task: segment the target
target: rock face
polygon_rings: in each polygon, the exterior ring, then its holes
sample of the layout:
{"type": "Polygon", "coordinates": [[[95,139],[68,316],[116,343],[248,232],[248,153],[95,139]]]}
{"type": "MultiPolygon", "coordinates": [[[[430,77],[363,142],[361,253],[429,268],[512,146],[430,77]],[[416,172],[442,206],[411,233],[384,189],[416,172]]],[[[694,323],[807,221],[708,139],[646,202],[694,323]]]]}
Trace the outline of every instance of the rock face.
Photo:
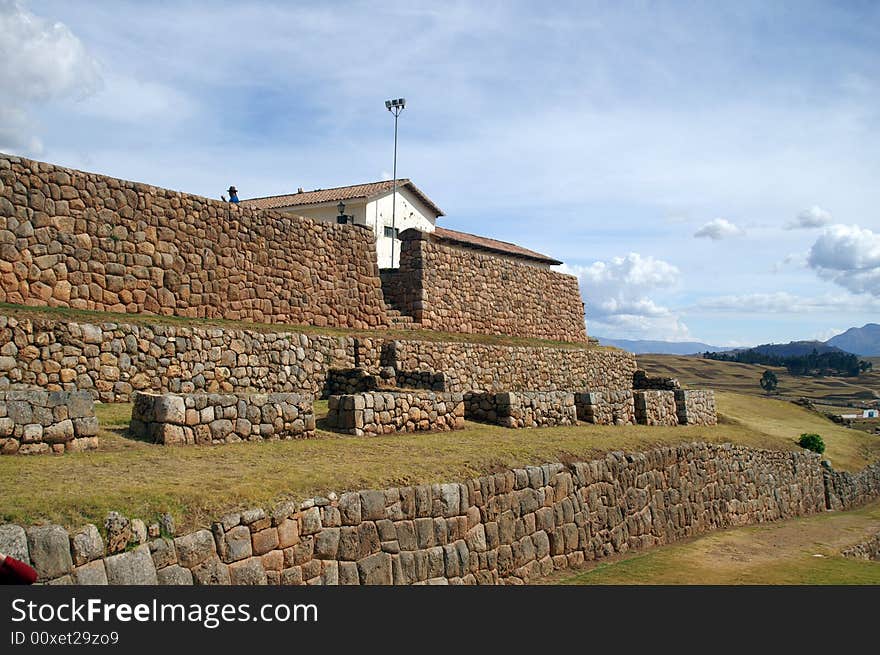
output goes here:
{"type": "Polygon", "coordinates": [[[383,289],[395,308],[414,319],[423,328],[453,332],[497,334],[583,343],[587,341],[583,305],[576,277],[537,266],[522,259],[502,257],[472,249],[440,243],[432,234],[409,230],[401,234],[400,268],[395,272],[385,271],[383,289]]]}
{"type": "Polygon", "coordinates": [[[880,560],[880,533],[878,533],[851,547],[840,552],[845,557],[873,561],[880,560]]]}
{"type": "Polygon", "coordinates": [[[94,411],[94,402],[90,393],[83,391],[48,391],[35,389],[0,391],[0,454],[29,454],[62,453],[66,451],[80,451],[97,447],[98,424],[94,411]]]}
{"type": "Polygon", "coordinates": [[[284,213],[257,209],[0,154],[0,247],[7,266],[0,276],[0,302],[109,311],[365,328],[387,325],[372,232],[362,227],[321,223],[284,213]]]}
{"type": "Polygon", "coordinates": [[[452,392],[414,391],[375,391],[351,395],[331,396],[329,400],[328,427],[359,436],[385,434],[396,432],[443,431],[463,429],[465,412],[462,393],[452,392]]]}
{"type": "MultiPolygon", "coordinates": [[[[503,471],[462,482],[351,492],[296,503],[284,502],[269,511],[257,508],[224,516],[208,529],[171,539],[156,539],[120,554],[99,556],[74,568],[71,552],[96,556],[91,547],[81,548],[80,530],[71,537],[60,526],[0,526],[0,545],[11,544],[25,561],[31,560],[43,580],[54,584],[415,584],[518,584],[594,559],[671,542],[712,530],[807,515],[832,508],[848,509],[880,497],[880,464],[854,474],[836,472],[821,464],[818,455],[805,452],[777,452],[727,445],[692,444],[633,454],[611,453],[599,459],[567,465],[559,463],[503,471]]],[[[853,557],[872,553],[872,543],[853,550],[853,557]]]]}
{"type": "Polygon", "coordinates": [[[568,392],[533,392],[503,392],[499,393],[479,392],[465,394],[465,414],[468,419],[498,424],[510,428],[528,428],[565,425],[575,425],[577,421],[575,402],[575,394],[568,392]]]}
{"type": "Polygon", "coordinates": [[[130,429],[135,436],[166,445],[198,444],[205,445],[243,441],[312,438],[315,433],[315,419],[312,394],[279,393],[261,394],[156,394],[135,392],[130,429]]]}

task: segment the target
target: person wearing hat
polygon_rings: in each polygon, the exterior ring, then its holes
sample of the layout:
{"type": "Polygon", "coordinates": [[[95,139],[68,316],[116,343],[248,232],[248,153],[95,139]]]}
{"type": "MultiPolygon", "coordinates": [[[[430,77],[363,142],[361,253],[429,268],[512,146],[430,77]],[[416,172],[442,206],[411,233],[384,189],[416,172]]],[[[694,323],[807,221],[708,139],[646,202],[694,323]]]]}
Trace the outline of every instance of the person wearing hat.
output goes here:
{"type": "Polygon", "coordinates": [[[237,190],[234,186],[230,186],[228,190],[229,196],[229,202],[235,203],[239,203],[239,199],[237,195],[237,190]]]}

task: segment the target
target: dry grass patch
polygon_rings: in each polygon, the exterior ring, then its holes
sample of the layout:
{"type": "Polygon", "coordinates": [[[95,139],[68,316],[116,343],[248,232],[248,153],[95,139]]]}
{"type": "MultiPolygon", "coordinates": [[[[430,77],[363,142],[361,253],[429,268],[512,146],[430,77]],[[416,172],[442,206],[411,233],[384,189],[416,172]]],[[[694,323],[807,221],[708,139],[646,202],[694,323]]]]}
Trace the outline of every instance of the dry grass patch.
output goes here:
{"type": "MultiPolygon", "coordinates": [[[[268,506],[284,498],[301,499],[326,492],[461,480],[492,470],[562,460],[590,459],[612,450],[644,450],[661,445],[698,441],[738,443],[758,448],[797,449],[795,440],[802,431],[820,432],[828,447],[826,454],[836,467],[853,470],[880,458],[880,440],[858,431],[848,430],[790,403],[725,393],[717,395],[722,424],[714,427],[581,426],[515,430],[470,422],[463,431],[360,438],[318,430],[318,439],[234,444],[212,447],[164,447],[124,437],[131,405],[97,405],[97,412],[102,425],[100,451],[56,456],[0,457],[0,520],[30,523],[44,519],[74,527],[86,522],[100,523],[108,511],[115,510],[146,519],[168,510],[184,528],[200,525],[222,512],[245,506],[268,506]]],[[[319,419],[326,414],[326,400],[315,404],[319,419]]]]}

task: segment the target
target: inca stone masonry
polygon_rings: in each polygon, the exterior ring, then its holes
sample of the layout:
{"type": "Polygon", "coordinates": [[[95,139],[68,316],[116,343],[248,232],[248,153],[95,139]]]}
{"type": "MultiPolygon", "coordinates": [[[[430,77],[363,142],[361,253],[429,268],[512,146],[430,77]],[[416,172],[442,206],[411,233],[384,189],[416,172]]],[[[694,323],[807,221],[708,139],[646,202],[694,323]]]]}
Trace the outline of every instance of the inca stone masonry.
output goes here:
{"type": "MultiPolygon", "coordinates": [[[[0,302],[121,312],[216,318],[351,328],[375,328],[389,325],[387,304],[395,299],[384,297],[372,232],[359,226],[329,224],[270,210],[261,210],[31,160],[0,154],[0,302]]],[[[407,263],[394,282],[406,302],[397,310],[427,328],[459,332],[499,334],[574,342],[586,342],[582,302],[575,277],[462,248],[425,242],[417,255],[410,240],[404,240],[407,263]]]]}

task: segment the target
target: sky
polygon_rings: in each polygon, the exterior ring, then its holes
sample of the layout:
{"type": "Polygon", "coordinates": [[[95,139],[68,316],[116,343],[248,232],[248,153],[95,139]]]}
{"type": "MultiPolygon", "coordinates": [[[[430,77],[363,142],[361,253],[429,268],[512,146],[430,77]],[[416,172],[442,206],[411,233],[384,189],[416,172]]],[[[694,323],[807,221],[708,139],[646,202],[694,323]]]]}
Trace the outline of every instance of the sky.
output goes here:
{"type": "Polygon", "coordinates": [[[416,2],[92,2],[0,0],[0,151],[217,198],[232,183],[244,198],[391,178],[394,120],[384,107],[385,99],[405,96],[407,105],[399,120],[398,176],[410,178],[445,211],[440,225],[521,244],[564,261],[563,271],[579,276],[589,334],[620,338],[701,341],[714,345],[743,345],[829,337],[847,328],[880,320],[880,3],[872,2],[416,2]]]}

